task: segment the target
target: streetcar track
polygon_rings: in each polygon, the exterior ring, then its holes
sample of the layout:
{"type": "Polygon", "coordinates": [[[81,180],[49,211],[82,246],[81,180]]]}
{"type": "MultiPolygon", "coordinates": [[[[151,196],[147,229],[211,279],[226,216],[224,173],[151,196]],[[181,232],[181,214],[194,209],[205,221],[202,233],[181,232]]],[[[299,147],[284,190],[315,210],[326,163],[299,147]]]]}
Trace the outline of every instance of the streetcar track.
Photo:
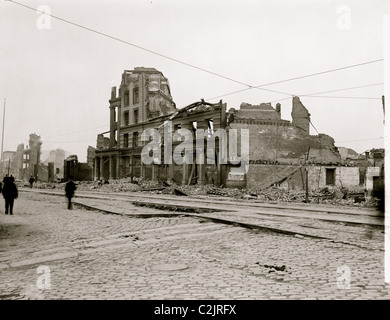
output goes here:
{"type": "MultiPolygon", "coordinates": [[[[319,235],[289,230],[281,227],[266,226],[243,221],[231,220],[226,218],[215,217],[208,215],[202,215],[190,213],[177,213],[176,216],[182,215],[197,218],[201,218],[209,220],[216,223],[226,224],[245,228],[251,230],[264,231],[291,236],[295,236],[300,235],[306,238],[319,239],[356,247],[368,250],[378,250],[383,251],[383,248],[370,248],[363,244],[357,243],[353,241],[354,239],[341,240],[336,239],[345,235],[345,230],[338,230],[321,227],[313,227],[317,231],[334,233],[330,236],[321,236],[319,235]]],[[[353,233],[360,236],[360,241],[367,239],[373,239],[367,236],[367,229],[361,232],[348,230],[348,234],[353,233]]],[[[311,226],[306,226],[298,222],[287,221],[294,226],[312,228],[311,226]]],[[[269,218],[266,220],[273,220],[273,222],[281,222],[285,223],[285,221],[280,221],[283,219],[269,218]]],[[[155,216],[166,217],[171,217],[172,214],[158,214],[155,216]]],[[[96,209],[97,211],[101,211],[100,208],[88,205],[90,210],[96,209]]],[[[146,217],[138,214],[136,215],[141,218],[146,217]]],[[[81,207],[85,205],[80,203],[81,207]]],[[[226,212],[218,212],[223,214],[226,212]]],[[[229,211],[225,214],[229,215],[229,211]]]]}
{"type": "MultiPolygon", "coordinates": [[[[149,195],[136,194],[115,194],[115,197],[103,195],[97,192],[91,192],[91,194],[87,194],[83,194],[79,193],[75,198],[81,198],[114,200],[136,202],[142,205],[142,203],[148,204],[163,205],[178,206],[192,208],[196,207],[200,210],[208,210],[212,208],[219,211],[231,211],[233,206],[240,206],[240,212],[246,212],[264,215],[287,216],[297,218],[313,218],[330,222],[340,222],[356,224],[368,224],[380,226],[384,226],[384,217],[372,212],[361,213],[355,214],[356,218],[349,212],[340,212],[327,210],[323,210],[323,208],[318,208],[318,210],[303,207],[299,209],[288,206],[288,207],[273,206],[271,207],[259,206],[258,204],[254,205],[253,203],[243,205],[242,202],[236,204],[225,202],[218,202],[208,201],[208,204],[203,200],[185,197],[185,200],[180,197],[169,198],[163,197],[157,197],[149,195]],[[196,203],[202,201],[201,205],[189,205],[188,202],[196,203]],[[266,211],[258,211],[261,209],[274,209],[274,212],[266,211]],[[291,212],[284,212],[290,209],[294,212],[299,210],[300,214],[296,214],[291,212]],[[362,218],[366,218],[366,221],[360,221],[356,220],[359,216],[362,218]],[[217,204],[222,204],[228,208],[220,208],[217,204]],[[306,216],[312,212],[314,212],[312,216],[306,216]],[[313,217],[315,213],[318,217],[313,217]]],[[[26,189],[21,191],[38,192],[43,194],[62,195],[60,192],[43,190],[39,189],[29,190],[26,189]]]]}
{"type": "MultiPolygon", "coordinates": [[[[113,200],[132,203],[134,205],[143,205],[152,207],[153,209],[162,211],[161,213],[149,214],[136,213],[128,216],[141,218],[152,217],[169,217],[182,215],[207,219],[217,223],[231,224],[249,229],[266,230],[280,234],[295,235],[301,234],[305,237],[330,240],[336,240],[343,243],[371,250],[376,250],[354,242],[353,240],[363,241],[365,239],[381,241],[378,236],[373,236],[372,231],[368,230],[351,230],[354,226],[365,225],[374,229],[379,229],[383,227],[380,217],[376,217],[377,222],[373,224],[366,221],[343,221],[345,217],[351,217],[347,214],[337,213],[328,214],[323,209],[319,212],[312,209],[301,208],[303,212],[317,212],[311,216],[298,216],[294,213],[288,214],[278,214],[274,212],[259,212],[250,204],[243,206],[242,203],[237,203],[234,211],[232,210],[233,204],[222,203],[228,208],[220,208],[219,210],[213,206],[206,206],[204,202],[199,206],[193,203],[193,199],[170,198],[169,201],[148,195],[139,195],[141,194],[127,196],[123,195],[112,197],[94,193],[89,195],[83,194],[79,194],[76,198],[108,200],[113,200]],[[312,226],[313,221],[320,221],[327,224],[324,226],[312,226]],[[308,232],[298,232],[294,231],[294,226],[308,230],[308,232]],[[165,211],[164,208],[177,206],[176,211],[165,211]],[[351,238],[345,241],[349,234],[355,234],[351,238]],[[194,208],[203,209],[207,210],[196,212],[194,208]],[[346,229],[340,230],[341,226],[346,226],[350,228],[346,229]],[[328,234],[328,236],[318,236],[321,234],[328,234]],[[135,195],[138,201],[134,201],[135,195]],[[186,211],[192,207],[192,211],[186,211]],[[275,225],[281,223],[280,227],[275,225]],[[184,200],[187,204],[182,204],[184,200]],[[258,219],[253,218],[258,215],[258,219]],[[337,218],[332,220],[332,216],[337,218]],[[257,224],[252,221],[257,220],[257,224]],[[343,239],[341,242],[337,238],[343,239]],[[269,221],[268,226],[266,221],[269,221]]],[[[110,213],[126,215],[124,212],[120,213],[116,212],[111,209],[107,210],[88,204],[82,203],[80,205],[90,210],[96,210],[105,213],[110,213]]],[[[58,192],[47,192],[39,190],[41,194],[51,194],[56,196],[63,195],[58,192]]],[[[367,213],[366,218],[371,219],[373,214],[367,213]]],[[[363,214],[359,214],[363,220],[363,214]]],[[[272,209],[277,210],[273,206],[272,209]]]]}
{"type": "MultiPolygon", "coordinates": [[[[188,203],[189,201],[204,204],[202,205],[212,204],[216,205],[221,204],[229,207],[236,206],[251,208],[261,208],[296,211],[313,212],[327,214],[339,214],[355,216],[367,216],[383,218],[375,209],[369,208],[342,208],[317,207],[306,208],[303,203],[301,207],[295,204],[287,203],[284,206],[261,202],[253,202],[249,203],[240,199],[226,199],[200,198],[177,196],[171,196],[143,194],[141,192],[123,193],[106,193],[90,191],[81,191],[75,196],[81,198],[91,198],[117,200],[134,201],[129,198],[131,198],[139,201],[141,199],[157,201],[160,203],[175,202],[184,202],[188,203]]],[[[21,191],[30,192],[37,192],[46,194],[63,195],[63,193],[59,191],[40,189],[31,189],[21,188],[21,191]]],[[[198,206],[198,207],[207,208],[207,207],[198,206]]]]}

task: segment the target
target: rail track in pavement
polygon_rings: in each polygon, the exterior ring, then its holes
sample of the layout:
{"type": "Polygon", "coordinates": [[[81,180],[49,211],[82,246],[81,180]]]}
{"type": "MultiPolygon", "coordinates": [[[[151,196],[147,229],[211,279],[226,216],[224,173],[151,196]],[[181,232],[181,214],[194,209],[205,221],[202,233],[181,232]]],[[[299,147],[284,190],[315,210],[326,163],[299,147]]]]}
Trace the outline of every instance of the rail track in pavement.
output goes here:
{"type": "MultiPolygon", "coordinates": [[[[353,245],[368,249],[383,250],[384,236],[384,216],[375,209],[363,208],[342,208],[334,206],[324,206],[313,204],[267,203],[254,200],[242,200],[203,196],[196,197],[190,196],[179,196],[156,194],[147,194],[140,192],[114,193],[106,193],[90,191],[78,191],[74,199],[75,204],[90,210],[97,210],[105,213],[127,215],[140,218],[182,215],[191,216],[210,220],[214,222],[230,224],[256,230],[265,230],[300,237],[326,239],[333,242],[353,245]],[[155,209],[153,213],[142,213],[142,208],[155,209]],[[140,209],[137,213],[130,213],[129,206],[140,209]]],[[[63,192],[56,190],[20,188],[20,192],[36,192],[56,196],[64,196],[63,192]]]]}

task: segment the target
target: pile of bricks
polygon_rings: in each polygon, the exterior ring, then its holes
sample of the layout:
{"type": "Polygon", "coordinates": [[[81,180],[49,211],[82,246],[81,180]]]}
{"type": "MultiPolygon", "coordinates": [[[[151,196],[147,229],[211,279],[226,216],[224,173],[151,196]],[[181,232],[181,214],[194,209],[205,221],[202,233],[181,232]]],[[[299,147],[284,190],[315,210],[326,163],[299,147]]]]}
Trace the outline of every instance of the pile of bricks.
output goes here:
{"type": "MultiPolygon", "coordinates": [[[[130,178],[105,181],[77,181],[77,190],[84,191],[117,192],[146,192],[156,194],[167,194],[181,196],[212,196],[233,198],[236,199],[278,202],[297,202],[301,203],[306,201],[306,192],[302,190],[289,190],[277,187],[272,187],[261,190],[253,190],[233,188],[220,188],[213,185],[201,185],[203,186],[192,185],[188,186],[184,185],[169,184],[161,181],[147,181],[142,179],[134,179],[132,183],[130,178]]],[[[376,207],[379,200],[375,198],[366,199],[363,192],[359,189],[349,190],[345,188],[325,188],[314,192],[309,192],[308,197],[309,202],[314,204],[317,203],[345,206],[376,207]]],[[[64,190],[66,183],[47,183],[39,182],[34,183],[34,188],[47,189],[59,189],[64,190]]],[[[28,187],[29,185],[20,181],[18,187],[28,187]]]]}

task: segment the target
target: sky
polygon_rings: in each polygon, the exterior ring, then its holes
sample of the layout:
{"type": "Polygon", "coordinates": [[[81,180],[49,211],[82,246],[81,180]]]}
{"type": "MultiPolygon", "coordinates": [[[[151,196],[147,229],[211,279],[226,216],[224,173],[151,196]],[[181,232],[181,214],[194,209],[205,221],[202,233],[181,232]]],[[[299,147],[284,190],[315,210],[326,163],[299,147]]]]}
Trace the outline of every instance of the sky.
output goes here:
{"type": "Polygon", "coordinates": [[[310,134],[324,133],[334,138],[336,146],[352,148],[359,153],[375,148],[384,148],[384,112],[381,98],[384,93],[384,45],[383,18],[385,13],[390,14],[389,1],[383,0],[271,0],[148,0],[66,0],[26,0],[8,1],[0,0],[0,116],[4,121],[2,141],[4,151],[15,151],[20,142],[28,145],[29,134],[36,133],[42,137],[42,150],[61,148],[72,154],[77,154],[80,162],[85,162],[88,146],[96,147],[97,134],[109,131],[109,103],[111,87],[119,87],[123,71],[141,67],[155,67],[168,78],[173,99],[179,109],[201,99],[211,102],[224,101],[229,108],[238,109],[242,101],[254,105],[266,102],[281,103],[282,119],[291,120],[292,96],[298,95],[311,115],[310,134]],[[17,3],[36,9],[43,5],[53,17],[44,16],[17,3]],[[327,91],[316,96],[304,96],[327,91]],[[335,69],[339,71],[322,73],[335,69]]]}

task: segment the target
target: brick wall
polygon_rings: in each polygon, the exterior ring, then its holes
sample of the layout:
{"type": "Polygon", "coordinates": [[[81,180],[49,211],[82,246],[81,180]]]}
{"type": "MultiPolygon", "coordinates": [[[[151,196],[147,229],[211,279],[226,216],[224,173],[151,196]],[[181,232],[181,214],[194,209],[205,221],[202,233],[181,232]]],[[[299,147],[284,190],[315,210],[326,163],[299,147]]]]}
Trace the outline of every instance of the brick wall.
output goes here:
{"type": "MultiPolygon", "coordinates": [[[[247,188],[254,189],[263,189],[271,186],[272,184],[281,183],[282,187],[292,189],[304,189],[306,181],[305,166],[289,165],[277,165],[255,164],[250,164],[246,178],[247,182],[247,188]]],[[[309,191],[312,191],[331,186],[338,187],[355,188],[359,186],[359,167],[329,166],[308,166],[309,191]],[[326,185],[326,169],[335,169],[335,174],[334,185],[326,185]]]]}
{"type": "MultiPolygon", "coordinates": [[[[250,121],[232,122],[229,127],[233,129],[238,129],[238,134],[241,129],[249,129],[250,160],[257,160],[276,161],[283,164],[304,164],[309,145],[310,147],[309,157],[308,162],[327,164],[332,163],[336,164],[341,162],[340,154],[334,144],[334,140],[330,137],[326,135],[311,136],[303,134],[300,129],[295,127],[276,122],[268,124],[257,124],[250,121]]],[[[239,134],[238,141],[238,150],[241,150],[240,138],[239,134]]]]}
{"type": "Polygon", "coordinates": [[[353,188],[359,186],[359,167],[329,166],[309,166],[309,189],[312,190],[320,189],[326,187],[332,186],[342,188],[340,187],[353,188]],[[329,186],[326,182],[326,173],[327,169],[335,169],[335,174],[334,185],[330,184],[329,186]]]}

